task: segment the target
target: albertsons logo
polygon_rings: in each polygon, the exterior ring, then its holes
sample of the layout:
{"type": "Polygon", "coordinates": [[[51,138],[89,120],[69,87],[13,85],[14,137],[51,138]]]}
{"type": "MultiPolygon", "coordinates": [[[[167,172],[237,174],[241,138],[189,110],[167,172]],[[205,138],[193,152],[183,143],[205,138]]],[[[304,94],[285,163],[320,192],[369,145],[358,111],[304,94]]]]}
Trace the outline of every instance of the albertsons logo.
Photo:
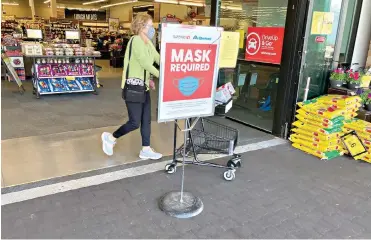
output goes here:
{"type": "Polygon", "coordinates": [[[210,41],[211,39],[211,37],[204,37],[195,35],[193,38],[193,40],[206,40],[210,41]]]}

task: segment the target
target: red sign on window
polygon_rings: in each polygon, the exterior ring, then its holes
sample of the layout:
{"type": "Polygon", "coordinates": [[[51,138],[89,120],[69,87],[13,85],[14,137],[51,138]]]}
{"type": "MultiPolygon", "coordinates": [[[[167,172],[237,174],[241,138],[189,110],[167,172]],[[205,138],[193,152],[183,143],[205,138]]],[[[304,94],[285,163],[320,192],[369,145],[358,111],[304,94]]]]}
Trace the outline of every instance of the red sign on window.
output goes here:
{"type": "Polygon", "coordinates": [[[248,27],[248,33],[246,39],[245,59],[249,61],[263,62],[266,63],[280,64],[281,60],[283,43],[284,33],[284,27],[248,27]]]}
{"type": "Polygon", "coordinates": [[[324,36],[316,36],[315,41],[317,43],[322,43],[326,41],[326,37],[324,36]]]}

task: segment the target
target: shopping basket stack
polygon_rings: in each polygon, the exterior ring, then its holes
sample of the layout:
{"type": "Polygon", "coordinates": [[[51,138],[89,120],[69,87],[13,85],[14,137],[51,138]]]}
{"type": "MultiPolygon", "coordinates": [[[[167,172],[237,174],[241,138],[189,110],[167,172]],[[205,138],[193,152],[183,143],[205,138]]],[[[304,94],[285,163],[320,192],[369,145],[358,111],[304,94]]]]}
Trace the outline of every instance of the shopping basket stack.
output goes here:
{"type": "MultiPolygon", "coordinates": [[[[191,157],[192,159],[185,162],[185,164],[190,164],[223,168],[227,169],[224,173],[225,180],[232,181],[235,177],[235,170],[241,166],[241,157],[234,153],[238,140],[238,130],[216,122],[206,118],[201,118],[189,132],[185,151],[187,157],[191,157]],[[197,157],[198,154],[225,154],[233,156],[227,163],[226,165],[215,164],[210,162],[200,161],[197,157]]],[[[183,162],[176,159],[183,153],[184,145],[183,145],[177,149],[177,153],[174,157],[173,162],[166,165],[165,169],[167,173],[175,173],[177,163],[181,163],[183,162]]]]}

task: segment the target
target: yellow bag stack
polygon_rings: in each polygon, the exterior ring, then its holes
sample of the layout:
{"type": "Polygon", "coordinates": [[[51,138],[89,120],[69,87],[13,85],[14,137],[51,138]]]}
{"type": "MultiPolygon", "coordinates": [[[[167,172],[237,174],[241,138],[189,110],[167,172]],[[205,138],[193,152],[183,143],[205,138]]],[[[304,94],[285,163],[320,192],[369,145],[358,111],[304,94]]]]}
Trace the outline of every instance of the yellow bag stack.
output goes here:
{"type": "Polygon", "coordinates": [[[371,123],[358,119],[352,119],[350,120],[346,120],[344,123],[343,129],[344,133],[348,133],[354,131],[355,131],[360,139],[363,143],[367,150],[367,153],[365,153],[355,157],[355,160],[362,160],[371,163],[371,123]]]}
{"type": "Polygon", "coordinates": [[[356,113],[361,105],[361,100],[358,96],[352,97],[337,95],[327,95],[299,103],[298,104],[299,108],[296,115],[297,120],[293,124],[293,134],[290,135],[290,139],[293,143],[292,146],[307,153],[315,156],[323,160],[329,160],[344,154],[344,148],[340,138],[344,135],[343,128],[344,120],[352,119],[357,115],[356,113]]]}

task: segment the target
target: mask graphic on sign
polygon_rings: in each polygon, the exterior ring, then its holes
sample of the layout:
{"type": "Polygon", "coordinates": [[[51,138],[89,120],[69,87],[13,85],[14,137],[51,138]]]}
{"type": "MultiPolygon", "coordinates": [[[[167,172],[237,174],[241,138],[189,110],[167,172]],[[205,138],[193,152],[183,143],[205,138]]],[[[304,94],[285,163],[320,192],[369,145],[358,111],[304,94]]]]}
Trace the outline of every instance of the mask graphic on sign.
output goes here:
{"type": "Polygon", "coordinates": [[[173,82],[174,84],[178,89],[184,96],[188,97],[194,94],[197,90],[203,83],[203,79],[199,79],[194,77],[188,76],[181,79],[175,79],[173,82]]]}

